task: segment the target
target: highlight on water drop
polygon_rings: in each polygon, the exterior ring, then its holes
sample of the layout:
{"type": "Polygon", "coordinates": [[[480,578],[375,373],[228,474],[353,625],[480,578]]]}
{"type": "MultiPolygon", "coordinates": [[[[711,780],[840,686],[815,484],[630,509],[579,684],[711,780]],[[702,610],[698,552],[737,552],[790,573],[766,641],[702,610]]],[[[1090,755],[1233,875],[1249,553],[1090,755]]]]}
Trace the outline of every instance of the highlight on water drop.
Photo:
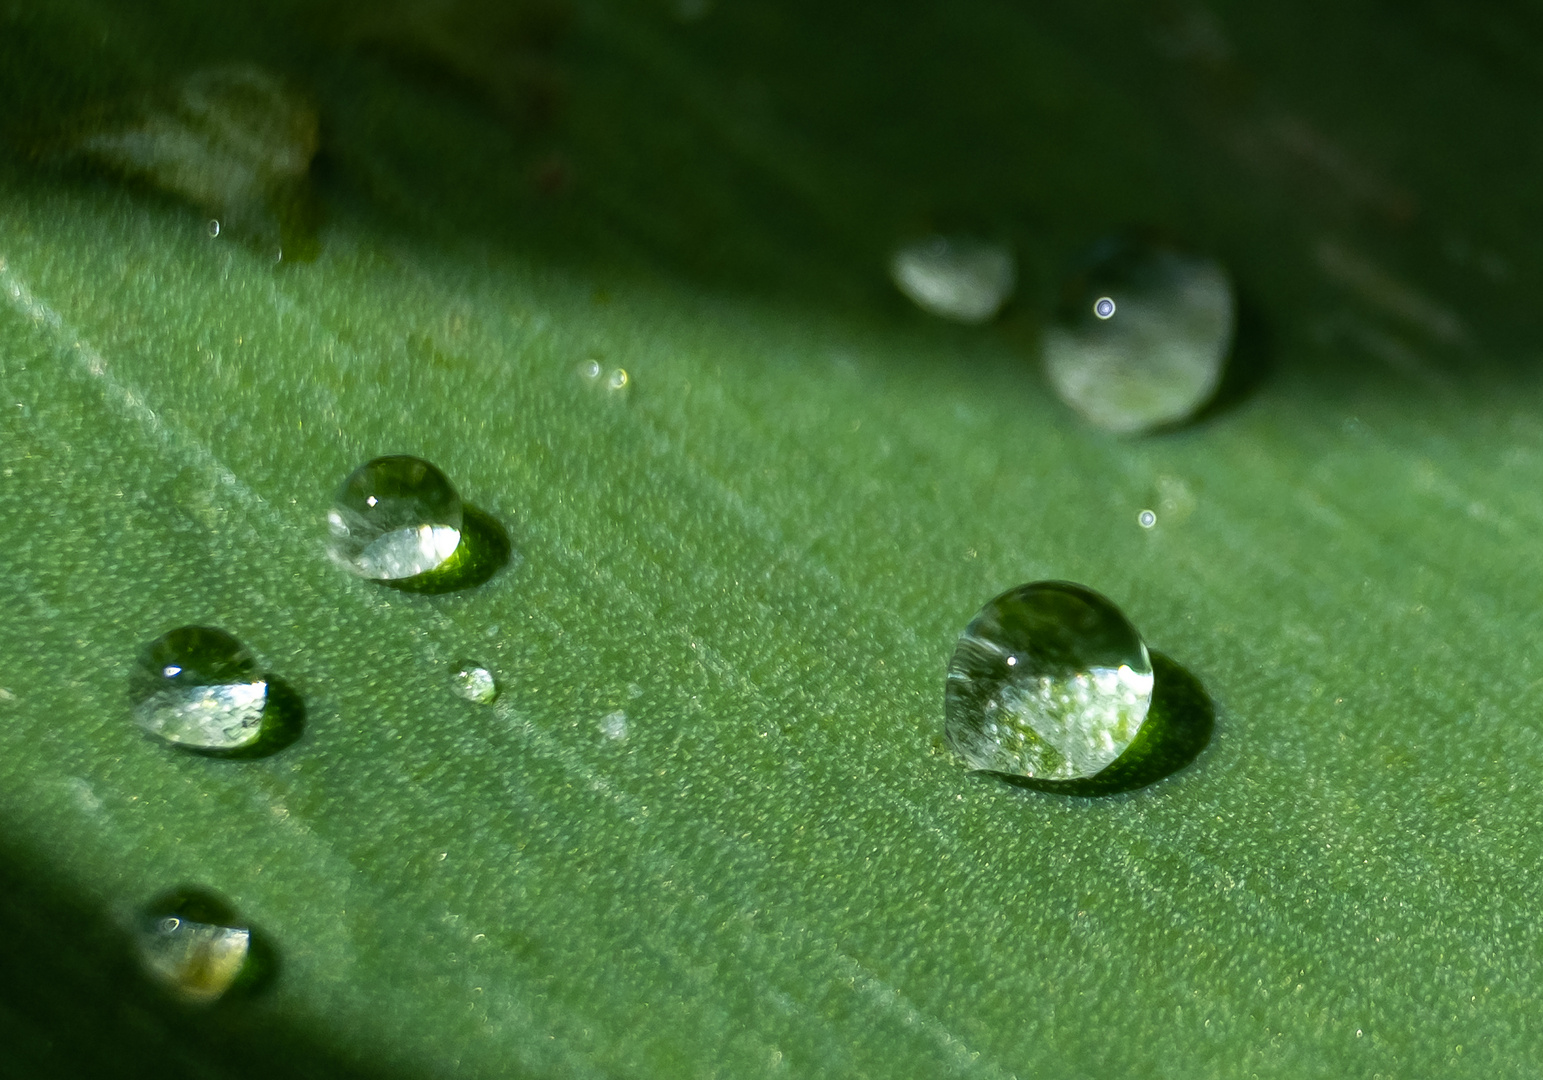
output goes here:
{"type": "Polygon", "coordinates": [[[1006,246],[969,237],[934,235],[899,247],[891,257],[889,269],[895,285],[923,310],[943,318],[967,324],[980,324],[992,319],[1012,294],[1016,285],[1016,263],[1011,250],[1006,246]]]}
{"type": "Polygon", "coordinates": [[[1218,262],[1155,243],[1122,239],[1100,244],[1081,272],[1073,276],[1065,288],[1059,314],[1044,334],[1043,357],[1048,379],[1059,396],[1090,423],[1115,433],[1137,433],[1171,425],[1192,417],[1217,394],[1231,353],[1237,320],[1236,299],[1229,274],[1218,262]]]}
{"type": "Polygon", "coordinates": [[[1114,762],[1132,743],[1147,717],[1154,687],[1153,664],[1143,639],[1111,600],[1084,586],[1064,581],[1041,581],[1013,588],[986,603],[963,630],[948,669],[945,696],[945,737],[951,749],[973,769],[1042,780],[1070,780],[1093,777],[1114,762]]]}

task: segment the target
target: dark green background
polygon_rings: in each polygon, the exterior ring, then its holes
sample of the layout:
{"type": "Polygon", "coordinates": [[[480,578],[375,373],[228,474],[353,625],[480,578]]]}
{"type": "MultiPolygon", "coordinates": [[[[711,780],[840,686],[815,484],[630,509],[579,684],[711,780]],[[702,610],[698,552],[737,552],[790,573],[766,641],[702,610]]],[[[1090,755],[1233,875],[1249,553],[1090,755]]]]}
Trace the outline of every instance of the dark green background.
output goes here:
{"type": "Polygon", "coordinates": [[[1534,4],[720,3],[694,23],[659,5],[77,3],[0,3],[0,798],[0,1072],[13,1075],[700,1077],[1389,1077],[1525,1075],[1538,1055],[1539,623],[1543,441],[1537,373],[1543,17],[1534,4]],[[942,672],[958,631],[983,601],[1015,583],[1054,576],[1104,591],[1217,702],[1215,737],[1191,767],[1149,788],[1095,800],[971,780],[941,745],[942,672]],[[1123,442],[1084,428],[1044,387],[1034,345],[1065,267],[1098,236],[1133,225],[1161,229],[1225,260],[1242,293],[1252,388],[1183,432],[1123,442]],[[69,140],[127,103],[230,60],[256,61],[307,88],[323,117],[317,258],[275,265],[258,245],[205,233],[206,211],[71,163],[69,140]],[[414,597],[345,578],[321,552],[329,492],[362,459],[402,451],[430,458],[511,531],[516,560],[477,591],[414,597]],[[310,723],[298,744],[256,763],[180,756],[143,738],[126,718],[127,665],[142,642],[183,623],[214,623],[237,635],[305,697],[310,723]],[[183,883],[217,889],[275,941],[282,967],[268,994],[206,1013],[178,1011],[137,981],[120,930],[138,903],[183,883]],[[912,311],[884,277],[891,245],[932,227],[994,235],[1020,254],[1019,298],[991,328],[957,329],[912,311]],[[452,696],[447,665],[467,654],[496,669],[506,693],[491,709],[452,696]],[[590,392],[575,372],[590,357],[631,374],[627,396],[590,392]],[[616,709],[629,715],[625,743],[598,731],[616,709]]]}

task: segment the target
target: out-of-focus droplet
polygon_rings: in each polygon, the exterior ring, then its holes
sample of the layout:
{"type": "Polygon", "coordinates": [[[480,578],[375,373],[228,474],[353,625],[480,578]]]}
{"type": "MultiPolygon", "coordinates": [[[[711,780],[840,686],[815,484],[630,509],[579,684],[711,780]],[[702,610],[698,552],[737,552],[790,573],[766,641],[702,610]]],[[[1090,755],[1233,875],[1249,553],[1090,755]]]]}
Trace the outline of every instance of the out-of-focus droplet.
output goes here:
{"type": "Polygon", "coordinates": [[[499,690],[496,680],[491,671],[484,666],[472,661],[462,660],[451,666],[451,687],[457,695],[469,701],[480,704],[491,704],[497,699],[499,690]]]}
{"type": "Polygon", "coordinates": [[[615,367],[606,379],[606,388],[613,392],[624,391],[630,384],[630,377],[625,369],[615,367]]]}
{"type": "Polygon", "coordinates": [[[461,499],[443,472],[425,460],[404,455],[375,458],[356,469],[339,488],[328,516],[331,555],[338,563],[361,577],[382,581],[403,581],[436,569],[453,555],[462,538],[463,512],[461,499]]]}
{"type": "Polygon", "coordinates": [[[1147,716],[1154,684],[1150,655],[1140,636],[1113,603],[1096,592],[1071,582],[1036,582],[1007,591],[986,604],[962,632],[949,667],[945,699],[945,734],[950,747],[974,769],[1048,780],[1091,778],[1112,763],[1131,743],[1147,716]]]}
{"type": "Polygon", "coordinates": [[[1157,517],[1155,513],[1149,509],[1142,509],[1138,515],[1138,524],[1144,529],[1150,529],[1156,526],[1157,521],[1157,517]]]}
{"type": "Polygon", "coordinates": [[[1217,392],[1230,354],[1236,322],[1236,303],[1230,278],[1220,263],[1159,246],[1123,241],[1103,245],[1088,268],[1069,283],[1058,320],[1045,331],[1044,360],[1049,380],[1061,398],[1091,423],[1117,433],[1141,432],[1183,421],[1198,412],[1217,392]]]}
{"type": "Polygon", "coordinates": [[[899,248],[891,258],[890,273],[897,287],[920,307],[934,315],[968,324],[984,323],[994,317],[1012,293],[1016,283],[1016,265],[1011,251],[1005,246],[966,237],[933,236],[899,248]]]}
{"type": "Polygon", "coordinates": [[[269,696],[269,682],[260,672],[256,659],[237,639],[221,630],[190,625],[171,631],[147,645],[137,662],[131,684],[133,716],[140,728],[169,743],[190,749],[224,751],[248,749],[261,739],[269,696]]]}
{"type": "Polygon", "coordinates": [[[147,975],[173,996],[191,1004],[208,1005],[222,998],[248,976],[252,953],[252,933],[223,901],[201,892],[185,891],[165,895],[146,907],[135,925],[135,944],[147,975]]]}
{"type": "Polygon", "coordinates": [[[210,222],[210,236],[226,225],[263,239],[280,236],[293,213],[319,143],[319,118],[313,102],[280,75],[249,63],[196,71],[160,100],[149,102],[120,123],[104,125],[79,137],[74,145],[79,152],[113,170],[171,192],[218,216],[219,223],[210,222]]]}
{"type": "Polygon", "coordinates": [[[207,225],[208,235],[212,238],[216,238],[220,235],[221,227],[218,219],[210,219],[207,225]]]}
{"type": "Polygon", "coordinates": [[[628,715],[623,711],[618,710],[610,713],[601,718],[598,726],[601,732],[605,737],[614,741],[622,741],[627,738],[629,727],[628,715]]]}

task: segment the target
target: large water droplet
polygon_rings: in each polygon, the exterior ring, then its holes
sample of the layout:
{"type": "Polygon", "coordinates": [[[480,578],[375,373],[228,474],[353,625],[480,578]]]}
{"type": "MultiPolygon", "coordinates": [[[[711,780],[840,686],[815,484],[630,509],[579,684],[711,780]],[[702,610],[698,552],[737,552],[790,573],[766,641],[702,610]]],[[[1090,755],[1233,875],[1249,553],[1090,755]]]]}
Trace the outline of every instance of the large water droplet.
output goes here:
{"type": "Polygon", "coordinates": [[[1154,684],[1151,660],[1141,637],[1114,604],[1102,595],[1077,584],[1051,581],[1026,584],[1002,594],[985,605],[961,634],[949,668],[946,687],[946,736],[952,748],[974,769],[1049,780],[1093,777],[1119,757],[1135,737],[1147,715],[1154,684]]]}
{"type": "Polygon", "coordinates": [[[147,646],[137,663],[131,685],[134,720],[148,732],[169,743],[197,750],[237,750],[254,746],[263,735],[264,715],[269,703],[269,684],[251,653],[235,638],[219,629],[191,626],[170,631],[147,646]]]}
{"type": "Polygon", "coordinates": [[[481,704],[491,704],[496,700],[499,692],[496,680],[492,673],[485,667],[472,661],[462,660],[451,666],[451,680],[452,688],[457,695],[469,701],[481,704]]]}
{"type": "Polygon", "coordinates": [[[897,287],[924,310],[941,317],[969,324],[986,322],[995,316],[1016,285],[1016,270],[1013,255],[1007,247],[964,237],[933,236],[899,248],[892,257],[889,270],[897,287]]]}
{"type": "Polygon", "coordinates": [[[374,458],[354,471],[339,488],[328,516],[332,555],[336,561],[361,577],[382,581],[403,581],[436,569],[453,555],[462,538],[463,510],[460,497],[444,474],[429,462],[409,455],[374,458]]]}
{"type": "Polygon", "coordinates": [[[1050,381],[1061,398],[1099,428],[1121,433],[1144,431],[1188,419],[1213,397],[1221,382],[1232,345],[1236,321],[1236,302],[1228,274],[1219,263],[1157,246],[1122,241],[1106,244],[1096,252],[1094,262],[1068,285],[1058,320],[1045,331],[1044,360],[1050,381]]]}
{"type": "Polygon", "coordinates": [[[252,931],[241,925],[228,905],[208,894],[194,891],[182,891],[161,896],[144,910],[134,928],[135,943],[146,973],[172,995],[192,1004],[211,1004],[240,984],[249,983],[254,975],[252,931]]]}

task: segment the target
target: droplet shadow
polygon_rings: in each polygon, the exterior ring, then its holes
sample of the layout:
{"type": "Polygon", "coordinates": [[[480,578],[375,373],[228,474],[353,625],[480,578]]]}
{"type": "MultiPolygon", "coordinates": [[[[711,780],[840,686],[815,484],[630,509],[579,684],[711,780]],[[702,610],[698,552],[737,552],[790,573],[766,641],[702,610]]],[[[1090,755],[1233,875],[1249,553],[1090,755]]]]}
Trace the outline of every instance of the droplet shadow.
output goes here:
{"type": "Polygon", "coordinates": [[[441,566],[406,579],[380,582],[387,586],[401,591],[422,594],[440,594],[468,589],[484,584],[510,563],[513,543],[507,530],[495,517],[470,504],[463,504],[461,538],[453,554],[441,566]]]}
{"type": "Polygon", "coordinates": [[[1094,797],[1122,793],[1146,787],[1177,772],[1192,763],[1209,743],[1215,726],[1215,705],[1196,676],[1164,654],[1152,650],[1151,655],[1154,678],[1153,699],[1145,722],[1126,751],[1099,774],[1088,778],[1054,781],[979,770],[969,775],[1037,791],[1068,795],[1094,797]]]}

